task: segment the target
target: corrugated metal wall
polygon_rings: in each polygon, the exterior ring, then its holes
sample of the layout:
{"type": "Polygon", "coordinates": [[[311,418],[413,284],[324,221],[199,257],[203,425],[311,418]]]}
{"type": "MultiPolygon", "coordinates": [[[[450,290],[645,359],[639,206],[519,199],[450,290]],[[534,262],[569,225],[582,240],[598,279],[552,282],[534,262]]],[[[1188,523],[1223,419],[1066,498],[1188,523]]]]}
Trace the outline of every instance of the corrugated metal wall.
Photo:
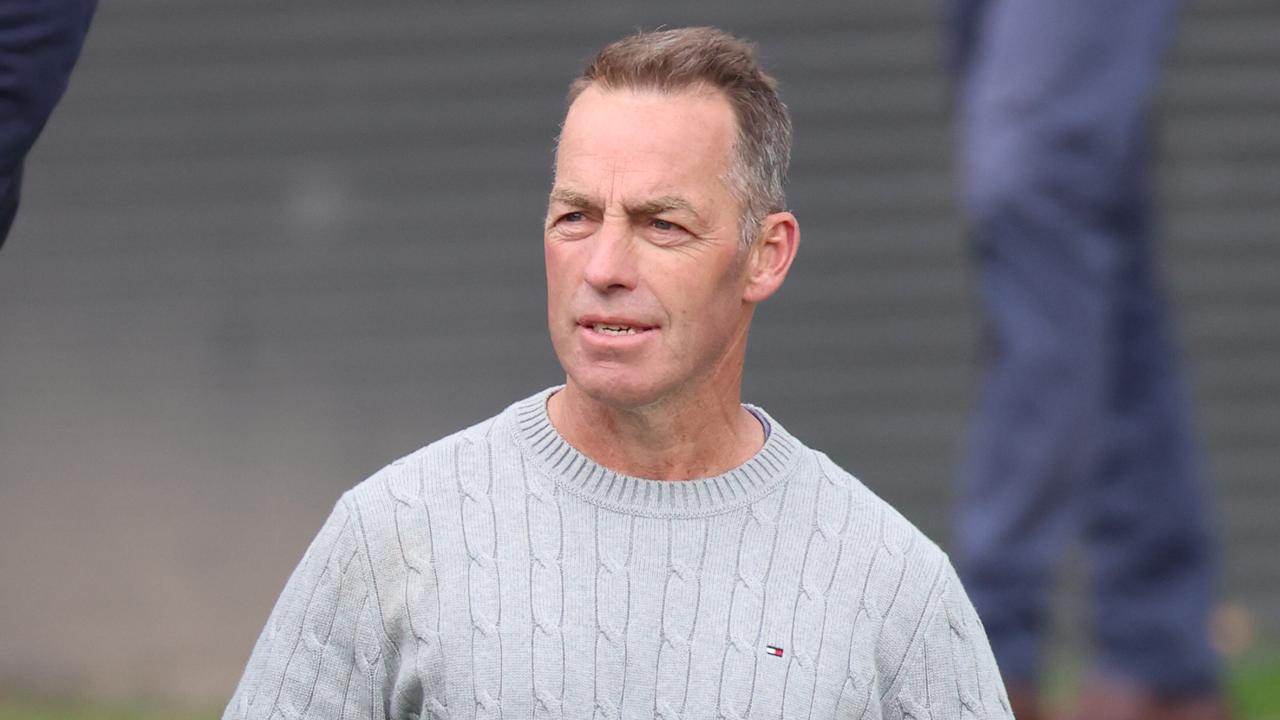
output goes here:
{"type": "MultiPolygon", "coordinates": [[[[0,568],[0,684],[215,700],[227,695],[274,596],[338,493],[382,464],[559,379],[543,325],[540,224],[564,86],[596,47],[638,26],[714,23],[756,40],[794,113],[797,137],[790,195],[805,232],[801,255],[785,290],[758,313],[745,391],[799,435],[859,475],[936,537],[945,540],[949,485],[975,379],[976,317],[954,194],[942,33],[934,3],[811,3],[802,9],[730,3],[385,3],[115,0],[102,6],[70,91],[29,163],[25,205],[0,261],[0,568]]],[[[1161,168],[1164,252],[1223,522],[1226,597],[1251,608],[1275,629],[1280,616],[1279,489],[1271,480],[1280,458],[1280,11],[1270,0],[1203,0],[1188,6],[1164,91],[1161,168]]]]}
{"type": "Polygon", "coordinates": [[[1210,478],[1216,491],[1224,548],[1224,595],[1254,609],[1273,642],[1280,636],[1280,520],[1280,485],[1275,482],[1280,462],[1280,42],[1280,5],[1258,0],[1193,3],[1185,19],[1164,93],[1161,180],[1166,265],[1190,366],[1199,423],[1207,446],[1210,478]]]}

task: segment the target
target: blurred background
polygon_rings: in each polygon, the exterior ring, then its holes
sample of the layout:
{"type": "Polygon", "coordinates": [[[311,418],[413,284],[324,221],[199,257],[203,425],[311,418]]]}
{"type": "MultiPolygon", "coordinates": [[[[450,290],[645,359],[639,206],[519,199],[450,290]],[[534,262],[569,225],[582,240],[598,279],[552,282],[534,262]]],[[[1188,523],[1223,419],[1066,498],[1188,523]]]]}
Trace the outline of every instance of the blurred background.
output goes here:
{"type": "MultiPolygon", "coordinates": [[[[944,545],[959,445],[977,385],[979,318],[958,206],[942,17],[936,2],[770,4],[501,2],[469,3],[218,0],[111,0],[100,6],[69,90],[28,160],[22,208],[0,259],[0,712],[39,697],[220,711],[287,576],[341,492],[390,461],[562,379],[545,332],[540,227],[566,84],[599,46],[637,28],[711,23],[758,42],[765,66],[780,79],[797,128],[789,196],[803,227],[802,251],[785,289],[757,313],[744,395],[858,476],[944,545]]],[[[1246,679],[1280,642],[1280,166],[1280,6],[1272,0],[1196,0],[1186,6],[1159,97],[1160,250],[1208,459],[1225,554],[1216,640],[1246,679]]],[[[1062,668],[1077,654],[1078,571],[1061,582],[1062,668]]]]}

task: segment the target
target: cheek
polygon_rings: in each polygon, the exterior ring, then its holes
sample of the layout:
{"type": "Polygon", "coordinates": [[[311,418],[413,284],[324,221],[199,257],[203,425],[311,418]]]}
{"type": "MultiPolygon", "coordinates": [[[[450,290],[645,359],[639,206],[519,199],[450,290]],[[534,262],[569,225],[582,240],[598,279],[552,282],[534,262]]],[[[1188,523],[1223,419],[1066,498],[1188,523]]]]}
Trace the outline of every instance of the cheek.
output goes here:
{"type": "Polygon", "coordinates": [[[742,306],[740,277],[731,270],[715,269],[704,264],[697,269],[702,273],[671,274],[667,278],[664,296],[671,301],[667,306],[677,320],[682,331],[688,334],[685,341],[700,347],[714,347],[724,344],[733,333],[739,320],[742,306]],[[673,281],[674,277],[685,277],[685,282],[673,281]],[[716,272],[716,277],[706,277],[709,272],[716,272]]]}
{"type": "Polygon", "coordinates": [[[701,274],[697,281],[698,292],[702,295],[701,304],[707,313],[723,314],[736,313],[742,306],[745,283],[745,263],[739,254],[726,257],[719,257],[705,262],[700,266],[701,274]]]}
{"type": "Polygon", "coordinates": [[[544,259],[549,297],[557,297],[571,281],[571,269],[570,254],[562,247],[558,247],[549,244],[544,250],[544,259]]]}

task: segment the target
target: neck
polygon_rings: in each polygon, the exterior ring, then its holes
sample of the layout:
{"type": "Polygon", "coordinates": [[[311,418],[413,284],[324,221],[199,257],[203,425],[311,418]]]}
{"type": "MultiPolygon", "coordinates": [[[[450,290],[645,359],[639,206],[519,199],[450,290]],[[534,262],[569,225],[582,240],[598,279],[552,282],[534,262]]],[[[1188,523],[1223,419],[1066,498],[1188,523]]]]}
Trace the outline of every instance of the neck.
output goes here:
{"type": "Polygon", "coordinates": [[[698,396],[663,401],[639,408],[621,408],[605,404],[587,395],[569,379],[564,389],[552,396],[548,402],[548,416],[558,432],[581,453],[602,466],[627,475],[658,480],[689,480],[722,474],[745,462],[762,447],[765,440],[762,424],[740,404],[740,383],[722,392],[702,393],[698,396]]]}

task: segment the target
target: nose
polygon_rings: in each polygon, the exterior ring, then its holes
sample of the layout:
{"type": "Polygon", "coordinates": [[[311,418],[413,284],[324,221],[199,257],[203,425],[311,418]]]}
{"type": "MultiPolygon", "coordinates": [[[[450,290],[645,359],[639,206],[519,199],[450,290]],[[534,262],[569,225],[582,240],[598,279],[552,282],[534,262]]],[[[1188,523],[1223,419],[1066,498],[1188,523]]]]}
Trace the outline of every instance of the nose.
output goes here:
{"type": "Polygon", "coordinates": [[[602,293],[620,289],[635,289],[638,278],[634,239],[628,222],[622,218],[606,218],[590,240],[591,244],[583,278],[592,287],[602,293]]]}

